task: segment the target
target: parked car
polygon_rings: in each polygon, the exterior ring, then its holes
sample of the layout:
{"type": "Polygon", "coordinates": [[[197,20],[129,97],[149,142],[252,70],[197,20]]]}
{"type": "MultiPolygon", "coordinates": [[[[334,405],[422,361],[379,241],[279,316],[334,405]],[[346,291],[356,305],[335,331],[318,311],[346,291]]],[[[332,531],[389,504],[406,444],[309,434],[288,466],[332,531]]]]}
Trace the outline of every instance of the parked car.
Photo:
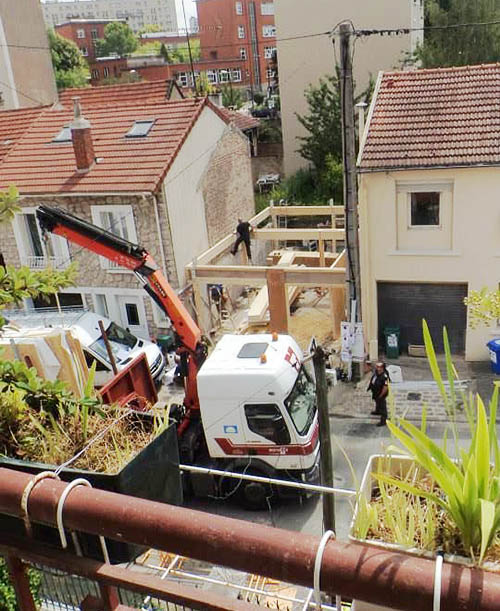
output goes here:
{"type": "Polygon", "coordinates": [[[148,340],[137,337],[111,320],[107,318],[89,311],[72,309],[59,311],[52,310],[14,311],[5,312],[4,315],[10,323],[20,328],[64,328],[70,330],[79,341],[84,352],[88,367],[96,360],[96,368],[95,385],[101,387],[114,376],[104,340],[98,322],[102,321],[119,372],[141,353],[145,353],[153,379],[157,385],[161,384],[166,368],[165,359],[158,345],[148,340]]]}

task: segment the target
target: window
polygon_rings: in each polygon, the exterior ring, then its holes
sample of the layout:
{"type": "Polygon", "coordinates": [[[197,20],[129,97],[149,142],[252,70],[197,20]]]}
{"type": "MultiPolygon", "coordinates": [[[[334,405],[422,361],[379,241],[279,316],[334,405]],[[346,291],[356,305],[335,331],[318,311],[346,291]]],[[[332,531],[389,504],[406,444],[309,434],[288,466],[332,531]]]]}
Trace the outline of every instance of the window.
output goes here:
{"type": "Polygon", "coordinates": [[[241,82],[241,70],[240,68],[236,68],[231,70],[231,78],[232,82],[241,82]]]}
{"type": "Polygon", "coordinates": [[[261,15],[273,15],[275,14],[274,7],[274,2],[261,2],[261,15]]]}
{"type": "Polygon", "coordinates": [[[206,74],[208,82],[211,84],[215,84],[218,82],[217,75],[217,71],[215,70],[207,70],[206,74]]]}
{"type": "Polygon", "coordinates": [[[294,386],[288,397],[285,401],[285,405],[288,412],[299,435],[305,435],[308,431],[314,419],[316,411],[316,394],[315,385],[305,367],[302,366],[294,386]]]}
{"type": "Polygon", "coordinates": [[[184,72],[179,72],[177,75],[177,80],[183,88],[188,86],[188,73],[184,72]]]}
{"type": "Polygon", "coordinates": [[[71,127],[67,125],[63,127],[60,131],[52,140],[53,143],[62,143],[71,142],[72,140],[71,127]]]}
{"type": "Polygon", "coordinates": [[[410,227],[427,226],[440,226],[440,192],[412,192],[410,195],[410,227]]]}
{"type": "MultiPolygon", "coordinates": [[[[106,205],[104,206],[91,206],[91,210],[92,222],[96,225],[123,239],[133,243],[137,243],[137,237],[132,207],[128,205],[106,205]]],[[[118,264],[100,256],[101,268],[106,269],[124,270],[118,264]]]]}
{"type": "Polygon", "coordinates": [[[105,294],[95,294],[93,299],[94,303],[94,311],[98,314],[107,318],[109,318],[109,313],[106,296],[105,294]]]}
{"type": "Polygon", "coordinates": [[[67,267],[70,261],[67,241],[64,238],[50,233],[45,241],[36,217],[34,208],[25,208],[22,212],[16,215],[14,223],[14,233],[22,265],[28,266],[31,269],[42,269],[49,266],[61,269],[67,267]]]}
{"type": "Polygon", "coordinates": [[[240,39],[244,39],[245,37],[245,28],[243,25],[239,25],[238,28],[238,38],[240,39]]]}
{"type": "Polygon", "coordinates": [[[91,72],[91,75],[92,79],[97,80],[99,79],[99,70],[95,69],[94,68],[91,72]]]}
{"type": "Polygon", "coordinates": [[[277,405],[271,404],[247,404],[244,409],[248,426],[252,432],[278,445],[285,445],[290,443],[290,434],[285,421],[277,405]]]}
{"type": "Polygon", "coordinates": [[[92,40],[96,40],[98,37],[98,31],[96,29],[92,29],[91,32],[91,38],[92,40]]]}
{"type": "Polygon", "coordinates": [[[229,71],[225,69],[223,69],[218,71],[219,82],[221,83],[225,83],[229,82],[229,71]]]}
{"type": "Polygon", "coordinates": [[[242,47],[240,49],[240,59],[246,60],[247,58],[247,52],[246,48],[242,47]]]}
{"type": "Polygon", "coordinates": [[[243,15],[243,5],[241,1],[236,1],[235,4],[235,10],[237,15],[243,15]]]}
{"type": "Polygon", "coordinates": [[[267,38],[276,36],[276,27],[273,25],[263,25],[262,30],[263,37],[267,38]]]}
{"type": "Polygon", "coordinates": [[[125,303],[125,308],[128,325],[135,326],[140,325],[140,321],[138,309],[137,304],[133,303],[125,303]]]}
{"type": "Polygon", "coordinates": [[[106,78],[109,76],[109,69],[108,67],[104,67],[103,70],[103,77],[106,78]]]}
{"type": "Polygon", "coordinates": [[[274,69],[270,68],[267,68],[266,71],[266,77],[267,79],[271,79],[275,78],[275,73],[274,69]]]}
{"type": "Polygon", "coordinates": [[[213,59],[217,59],[218,55],[218,54],[217,50],[211,50],[210,53],[210,58],[213,59]]]}
{"type": "Polygon", "coordinates": [[[77,38],[80,39],[84,39],[85,37],[85,30],[83,29],[77,29],[77,38]]]}
{"type": "Polygon", "coordinates": [[[151,129],[154,124],[154,119],[143,120],[135,121],[133,125],[130,129],[125,135],[126,138],[146,137],[149,133],[151,129]]]}
{"type": "Polygon", "coordinates": [[[89,56],[88,55],[88,51],[87,47],[81,47],[80,50],[81,54],[85,57],[89,56]]]}
{"type": "Polygon", "coordinates": [[[272,47],[266,46],[264,48],[264,58],[268,59],[272,59],[276,51],[276,47],[272,47]]]}

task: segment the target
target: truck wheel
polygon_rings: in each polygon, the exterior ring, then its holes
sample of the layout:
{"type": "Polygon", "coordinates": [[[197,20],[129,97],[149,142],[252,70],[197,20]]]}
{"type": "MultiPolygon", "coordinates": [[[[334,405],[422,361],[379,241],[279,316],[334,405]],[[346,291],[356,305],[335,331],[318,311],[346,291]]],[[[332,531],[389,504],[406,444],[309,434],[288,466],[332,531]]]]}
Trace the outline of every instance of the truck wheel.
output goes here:
{"type": "MultiPolygon", "coordinates": [[[[267,509],[269,505],[267,504],[274,498],[274,492],[271,485],[260,482],[255,482],[243,480],[240,485],[237,492],[238,503],[244,508],[250,510],[256,510],[267,509]]],[[[259,472],[255,472],[251,474],[262,476],[263,474],[259,472]]]]}

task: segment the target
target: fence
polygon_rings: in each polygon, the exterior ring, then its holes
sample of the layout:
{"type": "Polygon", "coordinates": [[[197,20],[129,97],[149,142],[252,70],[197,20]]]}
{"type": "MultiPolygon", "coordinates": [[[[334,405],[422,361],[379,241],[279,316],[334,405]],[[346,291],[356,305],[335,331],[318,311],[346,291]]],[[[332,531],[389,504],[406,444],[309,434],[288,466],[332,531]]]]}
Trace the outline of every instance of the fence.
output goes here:
{"type": "MultiPolygon", "coordinates": [[[[199,561],[253,574],[263,574],[269,578],[309,589],[322,590],[328,595],[361,600],[397,609],[430,611],[433,607],[434,561],[354,543],[344,543],[269,527],[191,510],[81,486],[73,489],[64,502],[63,520],[65,530],[89,533],[160,550],[199,561]]],[[[36,608],[30,593],[25,563],[44,568],[46,584],[52,578],[49,589],[57,591],[56,580],[65,581],[59,572],[81,579],[73,589],[83,611],[124,611],[131,607],[173,609],[176,605],[188,609],[243,611],[255,610],[255,604],[228,596],[228,588],[223,589],[225,596],[214,590],[205,590],[167,580],[153,571],[154,563],[135,570],[82,557],[40,543],[26,535],[16,537],[2,528],[0,535],[0,555],[6,558],[12,580],[17,592],[21,611],[32,611],[36,608]]],[[[31,475],[0,467],[0,513],[40,524],[55,525],[57,508],[68,484],[52,479],[40,480],[32,491],[27,502],[25,492],[31,480],[31,475]]],[[[446,562],[442,571],[441,611],[498,611],[500,598],[500,575],[446,562]]],[[[314,597],[310,594],[303,608],[313,607],[314,597]]],[[[63,599],[61,604],[72,606],[74,602],[63,599]]]]}

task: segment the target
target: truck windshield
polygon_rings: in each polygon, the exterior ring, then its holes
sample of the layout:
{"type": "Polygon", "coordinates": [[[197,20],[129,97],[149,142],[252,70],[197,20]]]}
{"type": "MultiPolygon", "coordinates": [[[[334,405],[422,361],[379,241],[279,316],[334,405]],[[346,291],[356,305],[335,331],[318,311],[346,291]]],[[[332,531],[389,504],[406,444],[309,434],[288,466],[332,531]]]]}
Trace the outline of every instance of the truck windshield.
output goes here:
{"type": "Polygon", "coordinates": [[[289,395],[285,400],[285,405],[297,431],[301,435],[306,434],[310,426],[313,421],[316,410],[316,401],[315,384],[304,366],[302,366],[297,379],[292,390],[289,395]]]}
{"type": "MultiPolygon", "coordinates": [[[[118,360],[122,360],[124,356],[123,352],[127,352],[134,348],[138,340],[135,336],[112,321],[106,332],[113,354],[118,360]]],[[[109,361],[108,355],[104,341],[101,335],[101,337],[91,344],[90,348],[106,360],[109,361]]]]}

